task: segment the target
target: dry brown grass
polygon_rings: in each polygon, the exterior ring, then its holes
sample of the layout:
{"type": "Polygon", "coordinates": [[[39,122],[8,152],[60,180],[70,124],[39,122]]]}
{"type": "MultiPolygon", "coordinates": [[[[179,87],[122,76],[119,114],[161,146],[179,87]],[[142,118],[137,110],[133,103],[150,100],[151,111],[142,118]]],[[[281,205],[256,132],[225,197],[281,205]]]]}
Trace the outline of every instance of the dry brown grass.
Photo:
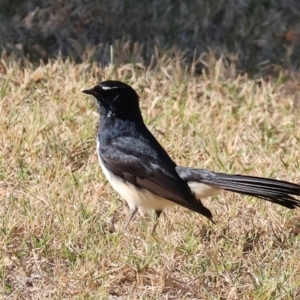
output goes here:
{"type": "Polygon", "coordinates": [[[26,62],[22,68],[14,59],[2,58],[0,66],[0,126],[1,130],[0,151],[0,296],[6,299],[269,299],[296,299],[300,297],[300,265],[299,256],[300,210],[293,211],[252,198],[226,193],[219,197],[204,201],[214,214],[217,224],[213,225],[200,216],[181,208],[170,210],[161,218],[155,236],[150,235],[154,219],[148,214],[135,218],[125,235],[119,233],[128,213],[128,208],[107,183],[98,164],[95,148],[95,135],[98,116],[93,102],[81,93],[82,89],[108,78],[123,80],[135,87],[141,97],[141,106],[146,123],[178,164],[206,168],[223,172],[248,174],[285,179],[300,183],[300,142],[299,80],[283,73],[276,82],[253,81],[244,76],[236,76],[234,67],[225,68],[222,60],[216,61],[211,54],[204,58],[210,72],[197,77],[192,69],[182,68],[180,59],[171,59],[161,56],[155,69],[129,64],[102,70],[95,64],[80,64],[59,60],[35,67],[26,62]]]}
{"type": "MultiPolygon", "coordinates": [[[[78,61],[86,61],[86,49],[90,49],[89,59],[99,61],[107,65],[110,61],[109,45],[113,45],[115,49],[115,60],[121,64],[129,62],[142,62],[146,64],[151,62],[157,46],[176,54],[179,49],[184,52],[190,63],[195,52],[200,54],[211,49],[216,53],[225,55],[228,60],[236,62],[240,68],[256,73],[268,73],[273,63],[280,64],[287,68],[299,69],[300,63],[300,5],[298,0],[219,0],[215,1],[205,0],[182,1],[178,0],[145,0],[141,1],[131,0],[122,1],[116,0],[66,0],[62,1],[54,0],[13,0],[2,0],[0,14],[0,47],[10,53],[14,53],[21,57],[26,57],[33,61],[46,60],[56,57],[60,54],[64,57],[71,56],[78,61]]],[[[199,62],[198,68],[206,67],[199,62]]]]}

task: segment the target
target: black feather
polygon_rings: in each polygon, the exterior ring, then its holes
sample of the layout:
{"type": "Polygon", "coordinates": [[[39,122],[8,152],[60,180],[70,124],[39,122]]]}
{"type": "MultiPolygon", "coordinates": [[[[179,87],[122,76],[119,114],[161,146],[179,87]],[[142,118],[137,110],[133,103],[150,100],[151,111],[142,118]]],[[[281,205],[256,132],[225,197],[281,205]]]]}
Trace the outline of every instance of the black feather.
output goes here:
{"type": "Polygon", "coordinates": [[[300,196],[300,185],[284,181],[266,178],[241,175],[233,175],[221,173],[217,173],[210,171],[201,169],[182,167],[177,166],[176,169],[180,177],[187,181],[199,182],[211,185],[230,191],[263,199],[286,207],[292,209],[296,207],[300,207],[300,200],[293,197],[290,195],[300,196]]]}

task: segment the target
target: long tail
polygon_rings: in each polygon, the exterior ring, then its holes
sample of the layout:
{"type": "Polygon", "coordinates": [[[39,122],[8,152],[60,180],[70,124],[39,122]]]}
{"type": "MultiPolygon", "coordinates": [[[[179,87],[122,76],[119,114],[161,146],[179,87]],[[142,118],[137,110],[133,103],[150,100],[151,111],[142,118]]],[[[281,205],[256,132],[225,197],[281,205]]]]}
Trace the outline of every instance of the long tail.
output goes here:
{"type": "Polygon", "coordinates": [[[176,169],[181,178],[188,182],[193,182],[205,184],[216,188],[251,196],[253,196],[293,209],[300,206],[300,200],[293,197],[291,195],[300,196],[300,185],[280,180],[249,176],[239,175],[232,175],[221,173],[217,173],[210,171],[201,169],[182,167],[177,166],[176,169]]]}

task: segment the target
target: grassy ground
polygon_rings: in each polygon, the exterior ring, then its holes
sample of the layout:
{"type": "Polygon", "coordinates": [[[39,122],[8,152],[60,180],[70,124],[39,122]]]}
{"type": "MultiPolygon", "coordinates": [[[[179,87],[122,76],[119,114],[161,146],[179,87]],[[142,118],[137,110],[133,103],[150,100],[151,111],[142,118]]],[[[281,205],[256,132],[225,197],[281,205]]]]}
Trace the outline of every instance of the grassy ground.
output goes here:
{"type": "MultiPolygon", "coordinates": [[[[131,0],[94,0],[90,1],[82,0],[26,0],[2,0],[0,14],[0,47],[10,53],[36,61],[42,60],[47,61],[49,57],[54,58],[59,54],[65,57],[71,56],[78,61],[97,60],[106,65],[110,60],[109,46],[114,45],[116,62],[124,63],[124,61],[150,63],[155,53],[155,46],[175,54],[179,50],[184,52],[190,63],[195,53],[198,55],[211,49],[216,53],[224,55],[230,61],[234,61],[240,69],[249,71],[256,75],[270,73],[274,63],[292,69],[300,69],[300,5],[298,0],[195,0],[191,1],[169,0],[145,0],[141,1],[131,0]],[[86,48],[91,49],[89,58],[86,57],[86,48]]],[[[206,67],[200,61],[197,67],[201,69],[206,67]]]]}
{"type": "Polygon", "coordinates": [[[275,81],[253,81],[244,76],[236,76],[234,67],[225,67],[222,60],[216,61],[211,54],[202,57],[210,71],[200,76],[195,74],[194,65],[186,67],[179,58],[157,57],[158,65],[149,68],[141,64],[122,64],[104,69],[89,63],[76,64],[58,59],[36,67],[25,61],[23,66],[11,57],[3,57],[0,64],[0,124],[1,132],[0,149],[0,297],[7,299],[258,299],[296,299],[300,297],[300,263],[299,259],[300,241],[300,210],[293,211],[252,198],[226,193],[219,197],[204,200],[205,204],[214,214],[216,225],[196,214],[180,208],[170,210],[161,218],[155,236],[150,235],[154,220],[151,214],[136,217],[125,234],[119,233],[128,215],[128,208],[107,183],[99,167],[95,150],[95,135],[98,118],[93,100],[81,93],[82,89],[90,87],[101,80],[110,78],[124,80],[135,87],[141,97],[141,106],[146,123],[178,164],[211,169],[215,171],[273,177],[300,183],[300,115],[299,76],[282,73],[275,81]]]}
{"type": "Polygon", "coordinates": [[[300,299],[300,210],[293,211],[252,198],[227,193],[203,201],[212,212],[217,223],[213,225],[200,216],[181,208],[169,210],[161,217],[155,236],[150,234],[154,221],[153,215],[147,213],[134,219],[125,234],[120,233],[128,214],[128,208],[107,183],[99,167],[95,149],[95,138],[98,116],[94,102],[80,91],[106,79],[124,80],[139,92],[145,122],[178,164],[206,168],[221,172],[236,173],[278,178],[300,183],[300,114],[299,73],[293,73],[300,65],[300,50],[299,4],[297,0],[236,0],[162,1],[52,0],[4,1],[0,13],[0,46],[3,51],[0,64],[0,298],[7,299],[258,299],[300,299]],[[114,66],[108,64],[112,61],[111,44],[114,51],[114,66]]]}

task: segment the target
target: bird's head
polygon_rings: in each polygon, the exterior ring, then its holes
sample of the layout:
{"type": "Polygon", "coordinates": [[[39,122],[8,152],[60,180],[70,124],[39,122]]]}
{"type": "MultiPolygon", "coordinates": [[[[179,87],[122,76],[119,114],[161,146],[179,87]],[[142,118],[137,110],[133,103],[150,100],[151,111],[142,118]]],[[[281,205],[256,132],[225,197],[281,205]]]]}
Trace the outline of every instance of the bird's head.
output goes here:
{"type": "Polygon", "coordinates": [[[81,92],[94,96],[100,111],[100,114],[109,117],[118,117],[123,118],[132,117],[140,115],[139,104],[139,98],[135,90],[131,87],[123,82],[110,80],[111,81],[104,81],[90,89],[84,90],[81,92]]]}

